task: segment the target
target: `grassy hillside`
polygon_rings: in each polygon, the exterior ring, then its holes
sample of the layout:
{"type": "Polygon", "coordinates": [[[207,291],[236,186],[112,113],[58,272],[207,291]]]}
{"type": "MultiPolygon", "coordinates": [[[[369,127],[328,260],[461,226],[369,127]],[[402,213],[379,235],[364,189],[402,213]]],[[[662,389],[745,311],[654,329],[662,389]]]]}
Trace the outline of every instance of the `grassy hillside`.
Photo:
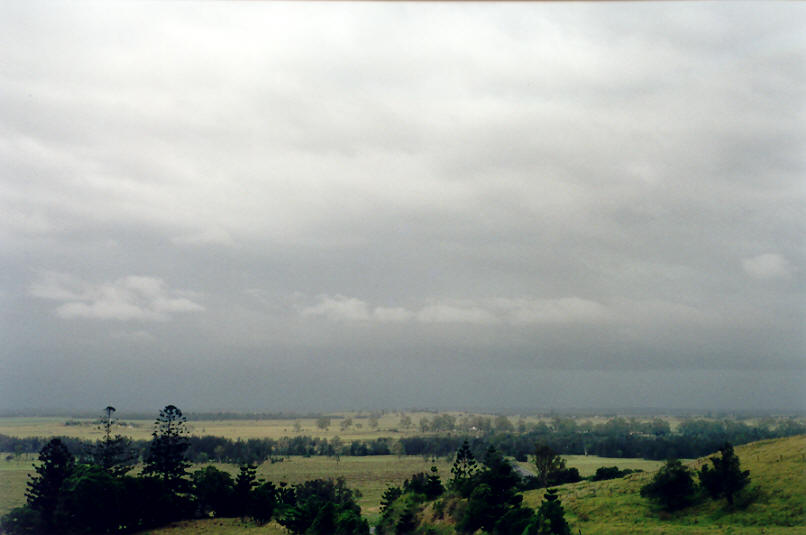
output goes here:
{"type": "MultiPolygon", "coordinates": [[[[613,535],[634,533],[681,534],[695,535],[717,533],[751,534],[770,533],[806,533],[806,435],[788,438],[757,442],[734,448],[744,468],[749,470],[757,498],[745,508],[727,512],[724,501],[710,501],[674,514],[663,513],[653,510],[639,494],[640,488],[652,478],[652,473],[633,474],[623,479],[599,482],[584,482],[561,486],[559,494],[574,530],[581,529],[583,534],[613,535]]],[[[542,498],[542,491],[526,492],[525,502],[531,506],[537,506],[542,498]]],[[[707,457],[687,463],[690,467],[698,469],[707,461],[707,457]]]]}
{"type": "MultiPolygon", "coordinates": [[[[586,482],[561,486],[559,493],[574,533],[612,535],[639,533],[699,535],[729,533],[738,535],[806,533],[806,435],[747,444],[735,448],[744,469],[750,470],[753,487],[757,488],[757,499],[744,509],[726,513],[724,501],[707,502],[672,515],[656,512],[639,494],[640,488],[652,478],[651,464],[641,465],[647,472],[634,474],[622,479],[592,483],[586,482]]],[[[414,472],[427,470],[430,463],[418,457],[344,457],[337,463],[335,459],[293,457],[288,462],[261,465],[259,475],[273,481],[285,480],[293,483],[320,477],[344,476],[350,486],[362,490],[364,495],[359,501],[366,516],[375,520],[380,495],[387,484],[400,482],[414,472]]],[[[264,533],[268,535],[284,533],[275,523],[260,528],[234,519],[212,519],[184,522],[149,532],[155,535],[169,532],[175,535],[206,534],[264,533]]],[[[31,466],[31,459],[0,460],[0,503],[3,512],[24,501],[25,481],[31,466]]],[[[628,462],[642,463],[637,460],[596,458],[579,459],[569,458],[569,467],[584,461],[583,473],[590,473],[594,464],[628,466],[628,462]]],[[[525,504],[535,508],[542,499],[542,491],[530,491],[525,494],[525,504]]],[[[443,478],[449,477],[449,465],[442,459],[439,464],[443,478]]],[[[697,469],[708,459],[703,458],[686,463],[697,469]]],[[[236,472],[236,466],[218,466],[236,472]]]]}

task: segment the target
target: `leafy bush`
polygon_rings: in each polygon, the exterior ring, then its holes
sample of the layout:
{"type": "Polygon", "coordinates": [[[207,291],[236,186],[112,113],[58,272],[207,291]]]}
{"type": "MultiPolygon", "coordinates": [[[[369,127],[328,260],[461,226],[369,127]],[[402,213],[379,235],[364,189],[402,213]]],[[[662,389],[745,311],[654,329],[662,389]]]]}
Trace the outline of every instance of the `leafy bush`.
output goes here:
{"type": "Polygon", "coordinates": [[[641,488],[640,495],[651,500],[667,511],[673,511],[685,508],[695,502],[697,489],[690,471],[678,460],[669,460],[656,474],[650,483],[641,488]]]}
{"type": "Polygon", "coordinates": [[[741,471],[739,458],[735,455],[732,444],[726,443],[720,450],[721,457],[710,457],[713,468],[705,465],[699,473],[699,478],[703,487],[714,500],[724,496],[731,507],[734,503],[734,496],[750,483],[749,471],[741,471]]]}

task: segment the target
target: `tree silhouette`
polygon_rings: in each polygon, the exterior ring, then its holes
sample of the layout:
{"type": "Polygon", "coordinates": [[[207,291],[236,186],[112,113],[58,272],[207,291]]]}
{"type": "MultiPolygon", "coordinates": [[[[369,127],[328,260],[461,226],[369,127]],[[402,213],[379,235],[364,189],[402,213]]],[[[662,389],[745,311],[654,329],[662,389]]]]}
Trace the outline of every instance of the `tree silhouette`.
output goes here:
{"type": "Polygon", "coordinates": [[[679,460],[674,459],[668,461],[656,474],[650,483],[641,488],[641,496],[653,500],[663,508],[669,511],[679,510],[693,503],[695,498],[696,487],[690,472],[679,460]]]}
{"type": "Polygon", "coordinates": [[[59,438],[54,438],[43,447],[39,455],[40,464],[35,467],[36,475],[30,476],[30,480],[27,484],[26,499],[31,508],[40,512],[42,518],[48,526],[53,523],[53,516],[60,497],[60,491],[63,483],[73,472],[75,464],[73,456],[59,438]]]}
{"type": "Polygon", "coordinates": [[[542,502],[537,512],[538,528],[537,533],[549,535],[570,535],[570,527],[564,517],[564,510],[557,495],[557,489],[547,489],[542,502]]]}
{"type": "Polygon", "coordinates": [[[145,460],[142,474],[148,476],[154,476],[162,479],[171,490],[176,491],[181,490],[184,485],[184,478],[190,465],[185,456],[189,443],[188,432],[186,426],[186,419],[179,408],[173,405],[167,405],[159,414],[154,425],[153,437],[145,460]]]}
{"type": "Polygon", "coordinates": [[[453,477],[449,483],[450,487],[464,496],[469,494],[472,489],[467,489],[468,483],[473,475],[478,471],[478,465],[466,439],[457,451],[455,460],[451,470],[453,477]]]}
{"type": "Polygon", "coordinates": [[[104,410],[101,427],[104,435],[103,439],[90,448],[90,456],[93,462],[114,476],[121,476],[133,468],[137,461],[137,457],[132,447],[130,439],[119,434],[112,436],[112,428],[117,422],[112,415],[116,409],[108,405],[104,410]]]}
{"type": "Polygon", "coordinates": [[[726,443],[720,450],[721,457],[710,457],[714,469],[705,464],[699,473],[699,478],[702,485],[714,500],[724,496],[729,505],[733,505],[735,495],[750,483],[749,471],[741,471],[739,459],[735,454],[733,447],[730,443],[726,443]]]}
{"type": "Polygon", "coordinates": [[[545,488],[548,484],[548,479],[551,472],[564,468],[565,464],[564,460],[550,447],[546,445],[538,443],[535,447],[533,460],[537,470],[537,476],[541,486],[545,488]]]}

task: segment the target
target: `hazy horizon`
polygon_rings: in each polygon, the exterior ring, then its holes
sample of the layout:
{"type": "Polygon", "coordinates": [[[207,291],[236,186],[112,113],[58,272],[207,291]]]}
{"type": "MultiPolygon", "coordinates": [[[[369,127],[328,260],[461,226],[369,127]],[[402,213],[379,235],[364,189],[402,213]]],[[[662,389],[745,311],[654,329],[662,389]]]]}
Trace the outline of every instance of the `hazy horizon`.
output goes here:
{"type": "Polygon", "coordinates": [[[171,402],[185,410],[322,411],[408,407],[563,408],[798,411],[806,409],[806,101],[806,4],[722,3],[267,3],[80,3],[8,2],[0,11],[0,410],[115,406],[122,411],[155,410],[171,402]]]}

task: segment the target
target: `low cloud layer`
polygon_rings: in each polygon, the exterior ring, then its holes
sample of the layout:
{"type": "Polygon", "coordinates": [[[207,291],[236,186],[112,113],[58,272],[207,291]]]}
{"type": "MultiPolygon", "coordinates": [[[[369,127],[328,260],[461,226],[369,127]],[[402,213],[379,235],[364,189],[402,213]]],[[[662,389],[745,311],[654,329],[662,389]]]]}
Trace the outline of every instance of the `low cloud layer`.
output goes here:
{"type": "Polygon", "coordinates": [[[594,301],[573,297],[554,299],[490,299],[485,301],[457,300],[430,302],[412,310],[401,307],[373,306],[359,299],[337,295],[335,296],[320,296],[318,303],[302,308],[299,312],[302,317],[321,317],[335,321],[393,322],[398,323],[413,321],[424,323],[450,323],[478,325],[504,323],[512,325],[578,323],[607,321],[609,313],[606,307],[594,301]]]}
{"type": "Polygon", "coordinates": [[[176,314],[203,311],[204,307],[174,290],[169,290],[161,279],[141,276],[130,276],[111,282],[92,284],[62,273],[46,273],[31,285],[30,292],[35,298],[63,302],[53,310],[58,317],[68,319],[85,319],[131,321],[166,321],[176,314]]]}
{"type": "Polygon", "coordinates": [[[759,279],[766,279],[787,278],[791,277],[794,268],[788,260],[779,254],[767,253],[742,260],[742,266],[745,272],[752,277],[759,279]]]}
{"type": "Polygon", "coordinates": [[[278,409],[419,406],[683,406],[804,408],[806,290],[804,117],[806,6],[707,2],[682,9],[666,3],[411,3],[192,3],[57,4],[33,1],[0,4],[0,341],[0,401],[5,406],[139,406],[171,402],[183,407],[278,409]]]}

